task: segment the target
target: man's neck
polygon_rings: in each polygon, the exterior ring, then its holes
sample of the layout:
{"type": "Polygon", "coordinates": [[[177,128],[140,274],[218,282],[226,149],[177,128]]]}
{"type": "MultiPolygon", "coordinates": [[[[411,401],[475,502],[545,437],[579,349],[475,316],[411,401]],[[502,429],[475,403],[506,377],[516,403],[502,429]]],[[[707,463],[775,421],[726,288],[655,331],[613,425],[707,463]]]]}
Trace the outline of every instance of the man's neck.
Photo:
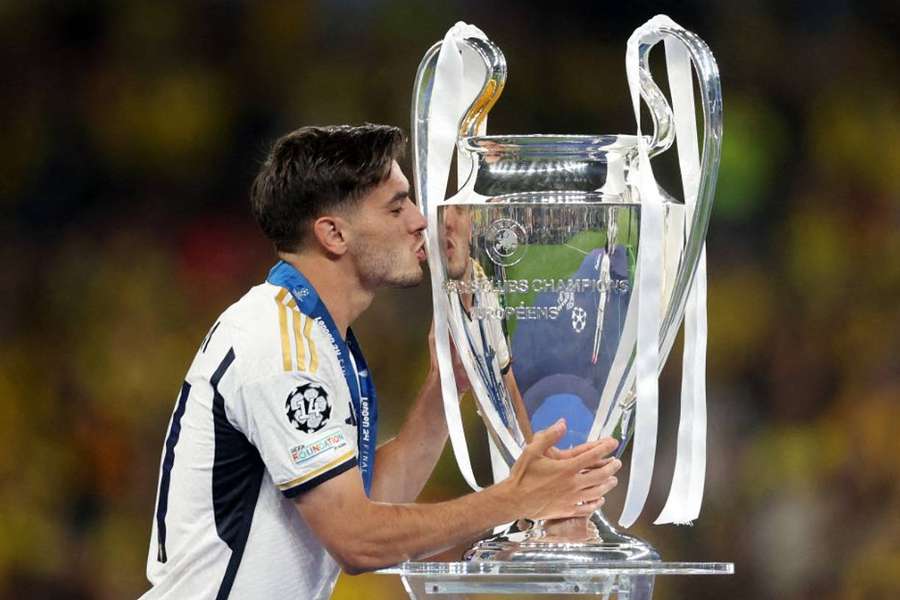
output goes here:
{"type": "Polygon", "coordinates": [[[328,310],[342,338],[346,339],[346,331],[359,315],[371,304],[374,294],[363,286],[356,274],[338,261],[332,260],[325,256],[308,253],[299,254],[279,252],[279,257],[299,270],[311,284],[328,310]]]}

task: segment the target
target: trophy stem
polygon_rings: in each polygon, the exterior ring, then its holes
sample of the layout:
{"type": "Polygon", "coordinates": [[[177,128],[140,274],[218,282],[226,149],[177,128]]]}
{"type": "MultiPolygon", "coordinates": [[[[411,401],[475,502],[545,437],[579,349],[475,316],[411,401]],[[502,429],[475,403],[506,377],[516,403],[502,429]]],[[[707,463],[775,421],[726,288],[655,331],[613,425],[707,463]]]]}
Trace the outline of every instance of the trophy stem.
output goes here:
{"type": "Polygon", "coordinates": [[[638,538],[624,534],[615,529],[599,509],[588,518],[576,518],[535,521],[524,519],[515,522],[505,530],[478,542],[463,555],[464,560],[479,561],[500,561],[523,562],[562,561],[584,563],[614,561],[660,561],[659,553],[649,544],[638,538]]]}
{"type": "Polygon", "coordinates": [[[573,517],[575,518],[557,519],[538,521],[535,525],[536,532],[533,539],[548,543],[596,542],[600,540],[597,527],[591,521],[589,517],[573,517]]]}

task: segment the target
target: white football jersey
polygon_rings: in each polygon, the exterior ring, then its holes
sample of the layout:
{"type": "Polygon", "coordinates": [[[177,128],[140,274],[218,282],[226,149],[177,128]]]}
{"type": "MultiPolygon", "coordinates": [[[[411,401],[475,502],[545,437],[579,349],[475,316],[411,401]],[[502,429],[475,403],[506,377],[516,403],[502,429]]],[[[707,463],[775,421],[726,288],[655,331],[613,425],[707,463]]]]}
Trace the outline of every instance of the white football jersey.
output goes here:
{"type": "Polygon", "coordinates": [[[146,599],[328,599],[340,571],[337,565],[296,510],[291,498],[357,465],[357,429],[350,393],[330,334],[324,324],[301,313],[286,289],[266,283],[255,287],[222,314],[201,345],[178,396],[163,448],[155,515],[148,558],[147,575],[153,587],[142,596],[146,599]]]}

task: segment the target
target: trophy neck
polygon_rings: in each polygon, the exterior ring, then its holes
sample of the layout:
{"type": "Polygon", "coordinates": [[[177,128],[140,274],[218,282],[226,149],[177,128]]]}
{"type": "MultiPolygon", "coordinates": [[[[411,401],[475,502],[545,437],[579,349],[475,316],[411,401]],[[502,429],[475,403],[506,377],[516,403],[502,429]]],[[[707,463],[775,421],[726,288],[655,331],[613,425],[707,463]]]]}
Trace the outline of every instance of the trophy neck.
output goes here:
{"type": "Polygon", "coordinates": [[[474,167],[468,178],[474,180],[472,189],[478,194],[494,197],[537,192],[573,192],[586,193],[601,192],[609,197],[624,194],[627,174],[637,159],[637,135],[521,135],[513,136],[495,135],[462,138],[459,143],[460,149],[468,154],[474,167]]]}

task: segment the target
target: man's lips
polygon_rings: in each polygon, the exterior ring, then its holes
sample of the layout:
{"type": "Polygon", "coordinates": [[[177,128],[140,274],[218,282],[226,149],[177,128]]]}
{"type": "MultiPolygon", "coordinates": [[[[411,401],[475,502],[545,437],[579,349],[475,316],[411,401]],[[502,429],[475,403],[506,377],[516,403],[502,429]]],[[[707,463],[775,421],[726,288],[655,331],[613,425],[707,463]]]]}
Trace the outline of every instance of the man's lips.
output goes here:
{"type": "Polygon", "coordinates": [[[425,260],[426,258],[426,254],[425,250],[424,243],[415,251],[415,254],[417,258],[420,262],[425,260]]]}

